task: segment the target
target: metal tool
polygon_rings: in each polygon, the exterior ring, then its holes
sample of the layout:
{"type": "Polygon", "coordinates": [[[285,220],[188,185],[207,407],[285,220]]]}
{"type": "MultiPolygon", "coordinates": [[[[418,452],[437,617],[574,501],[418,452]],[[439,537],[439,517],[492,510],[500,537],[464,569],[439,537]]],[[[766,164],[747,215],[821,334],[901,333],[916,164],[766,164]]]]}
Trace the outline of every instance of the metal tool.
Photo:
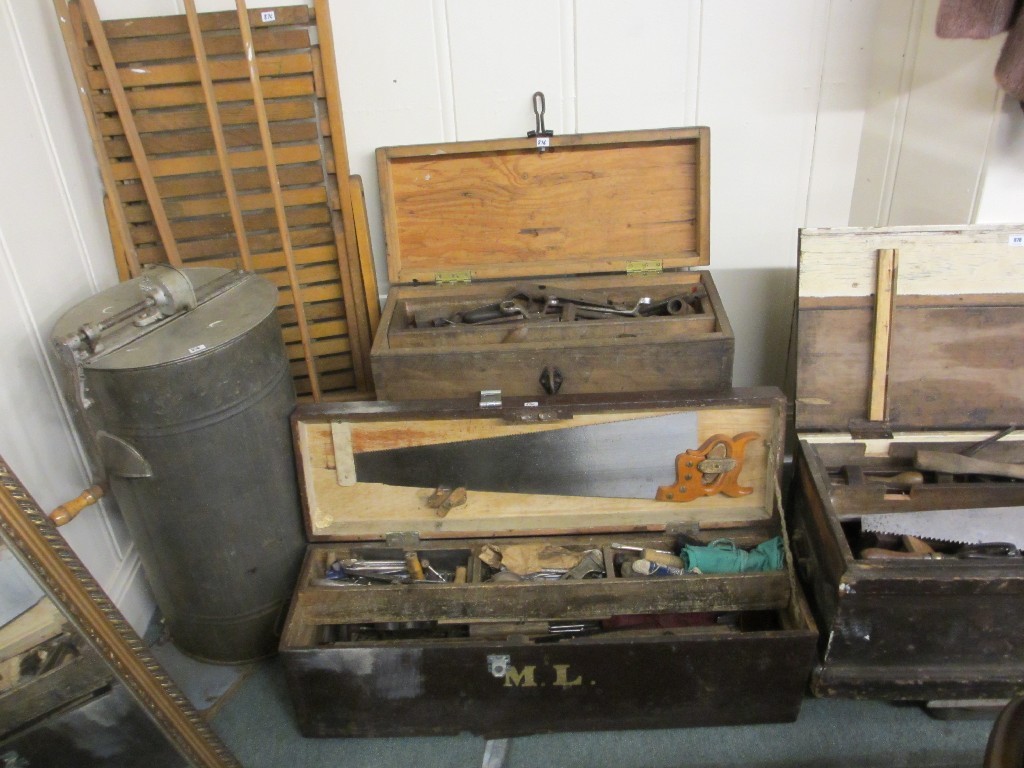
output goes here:
{"type": "Polygon", "coordinates": [[[613,550],[637,553],[637,559],[643,559],[660,564],[678,567],[683,567],[684,563],[682,559],[670,551],[614,543],[610,545],[613,550]]]}
{"type": "Polygon", "coordinates": [[[861,520],[862,531],[914,536],[919,538],[971,545],[987,544],[993,542],[1007,542],[1019,547],[1024,547],[1024,507],[993,507],[989,508],[938,510],[862,515],[861,520]]]}
{"type": "Polygon", "coordinates": [[[1009,557],[1019,557],[1021,553],[1018,547],[1008,542],[989,542],[989,543],[965,545],[952,553],[938,552],[932,549],[925,551],[901,551],[875,547],[865,549],[860,552],[860,557],[864,559],[884,560],[889,559],[1001,559],[1009,557]]]}
{"type": "Polygon", "coordinates": [[[641,576],[681,576],[686,575],[686,571],[684,567],[677,567],[669,565],[661,564],[645,559],[639,559],[633,562],[632,567],[633,572],[641,576]]]}
{"type": "Polygon", "coordinates": [[[582,579],[595,574],[605,575],[604,564],[601,550],[597,549],[592,549],[586,551],[578,564],[567,570],[561,579],[582,579]]]}

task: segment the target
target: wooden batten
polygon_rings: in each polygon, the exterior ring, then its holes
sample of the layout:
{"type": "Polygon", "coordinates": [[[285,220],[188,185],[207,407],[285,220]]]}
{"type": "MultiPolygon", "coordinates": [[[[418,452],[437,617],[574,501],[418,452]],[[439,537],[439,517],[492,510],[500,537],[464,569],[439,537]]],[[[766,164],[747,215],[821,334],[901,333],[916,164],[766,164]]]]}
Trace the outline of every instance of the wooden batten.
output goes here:
{"type": "Polygon", "coordinates": [[[1024,422],[1024,289],[1024,250],[1014,244],[1014,237],[1024,233],[1024,224],[983,227],[908,227],[869,229],[802,230],[800,240],[796,409],[796,426],[801,432],[846,430],[852,420],[884,419],[896,428],[979,428],[1024,422]],[[898,251],[898,275],[879,292],[879,252],[898,251]],[[888,345],[884,378],[874,373],[885,350],[881,340],[888,345]],[[879,337],[877,333],[879,315],[891,317],[888,330],[879,337]]]}

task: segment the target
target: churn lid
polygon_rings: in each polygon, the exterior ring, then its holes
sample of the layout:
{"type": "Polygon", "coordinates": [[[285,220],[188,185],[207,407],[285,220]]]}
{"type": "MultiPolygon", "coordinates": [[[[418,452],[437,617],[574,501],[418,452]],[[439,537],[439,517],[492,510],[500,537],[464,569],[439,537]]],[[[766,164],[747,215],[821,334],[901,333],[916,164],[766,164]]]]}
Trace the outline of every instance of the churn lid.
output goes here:
{"type": "Polygon", "coordinates": [[[217,348],[241,336],[264,320],[276,308],[277,290],[272,283],[254,274],[218,268],[176,268],[159,265],[150,268],[140,277],[116,285],[81,302],[64,314],[54,326],[53,339],[59,345],[72,341],[80,365],[95,369],[116,370],[145,368],[176,362],[217,348]]]}

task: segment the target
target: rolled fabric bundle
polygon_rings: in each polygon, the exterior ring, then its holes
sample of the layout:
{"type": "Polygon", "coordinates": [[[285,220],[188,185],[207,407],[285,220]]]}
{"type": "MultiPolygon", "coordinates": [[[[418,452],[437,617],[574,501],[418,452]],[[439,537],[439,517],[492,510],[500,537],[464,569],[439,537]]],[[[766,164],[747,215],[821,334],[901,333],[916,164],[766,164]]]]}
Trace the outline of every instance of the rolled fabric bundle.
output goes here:
{"type": "Polygon", "coordinates": [[[784,557],[783,543],[781,537],[774,537],[748,551],[741,549],[730,539],[716,539],[706,546],[685,545],[681,555],[686,562],[688,571],[698,571],[702,573],[729,573],[778,570],[783,567],[784,557]]]}

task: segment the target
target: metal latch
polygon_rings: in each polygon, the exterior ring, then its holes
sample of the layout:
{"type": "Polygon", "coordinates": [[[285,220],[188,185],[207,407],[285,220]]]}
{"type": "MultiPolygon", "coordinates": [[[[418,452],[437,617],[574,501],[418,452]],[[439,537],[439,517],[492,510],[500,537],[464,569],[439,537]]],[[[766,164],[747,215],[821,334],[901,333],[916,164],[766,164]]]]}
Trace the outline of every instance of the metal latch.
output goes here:
{"type": "Polygon", "coordinates": [[[487,668],[489,673],[496,678],[504,678],[511,663],[510,655],[502,654],[491,654],[487,656],[487,668]]]}
{"type": "Polygon", "coordinates": [[[553,136],[553,130],[544,128],[544,116],[546,107],[544,94],[539,91],[533,94],[533,109],[535,117],[535,129],[528,132],[527,137],[536,139],[536,145],[539,152],[546,152],[550,147],[550,137],[553,136]]]}
{"type": "Polygon", "coordinates": [[[630,261],[626,263],[626,273],[629,275],[646,275],[661,274],[663,271],[663,262],[659,259],[641,260],[630,261]]]}
{"type": "Polygon", "coordinates": [[[437,272],[434,275],[434,282],[438,285],[445,285],[468,284],[472,282],[472,274],[470,270],[455,270],[457,271],[437,272]]]}
{"type": "Polygon", "coordinates": [[[492,389],[490,390],[480,390],[479,408],[502,408],[502,394],[500,389],[492,389]]]}

